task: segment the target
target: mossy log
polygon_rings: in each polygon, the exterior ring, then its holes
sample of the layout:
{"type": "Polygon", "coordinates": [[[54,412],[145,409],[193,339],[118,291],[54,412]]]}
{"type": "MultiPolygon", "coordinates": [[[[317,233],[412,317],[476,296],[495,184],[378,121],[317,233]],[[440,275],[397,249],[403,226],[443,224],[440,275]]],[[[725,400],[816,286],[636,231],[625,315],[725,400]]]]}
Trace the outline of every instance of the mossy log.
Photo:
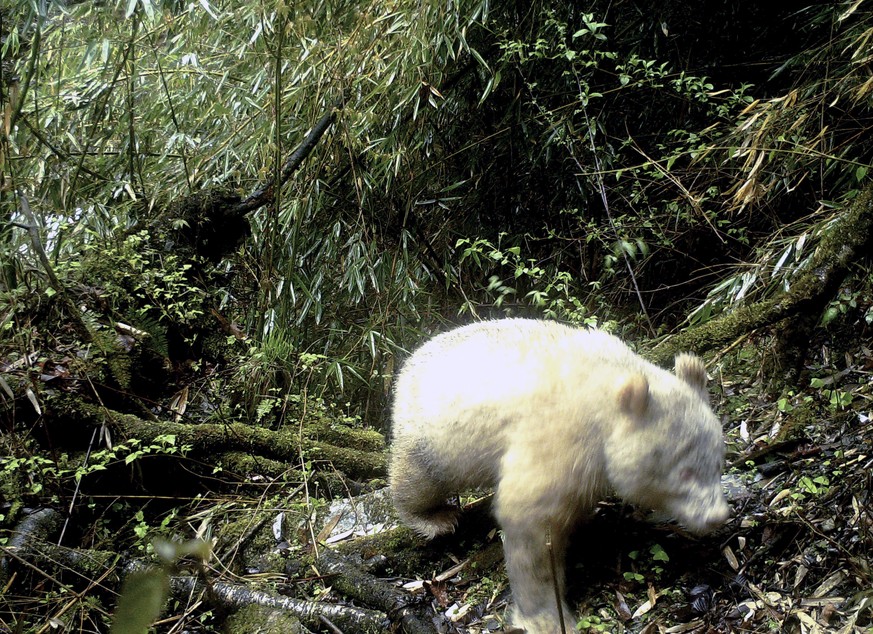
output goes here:
{"type": "Polygon", "coordinates": [[[356,480],[367,480],[384,476],[386,472],[385,442],[382,434],[373,430],[353,428],[342,424],[330,424],[320,421],[305,425],[273,430],[239,422],[190,424],[183,422],[147,420],[134,415],[120,413],[83,402],[74,396],[55,400],[55,415],[61,424],[88,425],[108,424],[116,439],[135,438],[147,443],[166,435],[176,436],[176,446],[189,445],[191,455],[217,462],[223,454],[245,453],[265,458],[268,464],[298,465],[302,455],[308,463],[329,463],[335,469],[356,480]]]}
{"type": "Polygon", "coordinates": [[[735,308],[701,325],[689,328],[660,342],[644,354],[649,360],[662,365],[671,365],[674,355],[683,351],[702,353],[730,343],[742,336],[759,328],[768,327],[800,314],[820,314],[835,294],[856,260],[868,255],[873,236],[873,187],[869,187],[852,201],[824,235],[809,263],[793,283],[789,290],[775,297],[735,308]]]}

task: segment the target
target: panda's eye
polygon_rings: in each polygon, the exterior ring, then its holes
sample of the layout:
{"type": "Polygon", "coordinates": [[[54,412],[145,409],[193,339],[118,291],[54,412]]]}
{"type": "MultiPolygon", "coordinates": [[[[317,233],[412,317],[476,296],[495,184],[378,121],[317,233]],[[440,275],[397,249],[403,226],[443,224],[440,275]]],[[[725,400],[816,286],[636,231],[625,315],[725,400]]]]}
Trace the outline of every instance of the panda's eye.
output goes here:
{"type": "Polygon", "coordinates": [[[682,482],[686,482],[690,481],[694,479],[694,471],[690,468],[686,467],[682,469],[679,474],[679,477],[682,482]]]}

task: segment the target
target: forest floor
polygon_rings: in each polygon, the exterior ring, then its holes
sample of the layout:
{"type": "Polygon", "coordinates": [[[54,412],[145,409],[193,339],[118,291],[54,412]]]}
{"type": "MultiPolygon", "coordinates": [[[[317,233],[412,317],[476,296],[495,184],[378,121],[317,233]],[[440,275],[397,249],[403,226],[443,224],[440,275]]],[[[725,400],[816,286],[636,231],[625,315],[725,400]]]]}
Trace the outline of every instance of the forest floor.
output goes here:
{"type": "MultiPolygon", "coordinates": [[[[716,534],[694,539],[679,527],[617,502],[602,502],[593,520],[579,528],[570,547],[568,575],[569,597],[577,612],[581,631],[660,633],[698,632],[779,632],[856,634],[873,631],[873,572],[870,555],[873,544],[873,500],[871,496],[871,468],[873,464],[873,427],[870,410],[872,355],[863,344],[845,359],[845,369],[809,365],[811,387],[775,399],[764,394],[759,376],[739,381],[725,377],[715,386],[728,440],[728,466],[724,481],[734,515],[716,534]]],[[[434,558],[416,571],[407,570],[388,553],[381,569],[410,577],[397,580],[429,605],[436,631],[477,633],[500,630],[510,595],[499,557],[499,533],[476,503],[471,518],[461,518],[458,534],[420,545],[434,558]]]]}
{"type": "MultiPolygon", "coordinates": [[[[457,533],[426,543],[394,520],[390,504],[375,505],[349,526],[329,500],[347,498],[359,509],[372,500],[385,502],[383,437],[325,404],[305,406],[297,429],[271,431],[229,422],[219,425],[207,422],[223,404],[190,398],[188,414],[163,410],[152,416],[109,415],[110,407],[61,410],[62,399],[89,392],[82,377],[75,375],[72,349],[43,350],[37,376],[43,392],[19,398],[1,438],[8,456],[3,459],[3,593],[0,597],[0,632],[105,631],[115,611],[120,579],[142,562],[155,561],[153,536],[178,541],[200,536],[212,544],[210,558],[198,565],[183,553],[166,569],[172,595],[153,628],[159,632],[380,631],[481,633],[503,630],[511,595],[503,565],[500,533],[488,510],[488,493],[466,499],[457,533]],[[78,462],[88,444],[81,418],[106,414],[116,425],[91,428],[116,431],[113,448],[90,452],[90,470],[78,462]],[[54,428],[34,416],[24,410],[47,406],[54,428]],[[254,621],[234,621],[250,605],[262,605],[254,621]],[[268,626],[284,613],[296,614],[295,625],[268,626]],[[136,430],[141,441],[124,440],[117,430],[136,430]],[[51,519],[43,530],[27,523],[37,516],[51,519]],[[81,478],[82,489],[71,499],[69,486],[81,478]],[[289,452],[298,456],[290,461],[276,458],[289,452]]],[[[742,348],[711,362],[714,404],[724,423],[728,446],[725,482],[734,515],[721,530],[703,538],[692,538],[678,526],[613,500],[602,501],[593,519],[578,529],[571,543],[568,566],[569,599],[583,632],[779,632],[856,634],[873,631],[873,503],[871,499],[873,352],[860,342],[834,360],[824,346],[805,369],[808,385],[775,397],[764,388],[757,351],[742,348]]],[[[11,355],[3,364],[6,387],[21,388],[11,355]]],[[[137,408],[120,397],[110,406],[130,411],[137,408]]],[[[202,386],[211,369],[203,367],[202,386]]]]}

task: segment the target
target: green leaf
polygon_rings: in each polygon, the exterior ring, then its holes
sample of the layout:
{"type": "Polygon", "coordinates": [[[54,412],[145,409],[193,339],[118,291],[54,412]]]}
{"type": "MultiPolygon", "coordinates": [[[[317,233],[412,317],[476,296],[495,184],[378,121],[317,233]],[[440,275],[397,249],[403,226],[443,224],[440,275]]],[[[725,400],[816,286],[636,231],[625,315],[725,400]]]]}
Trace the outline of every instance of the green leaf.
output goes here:
{"type": "Polygon", "coordinates": [[[469,52],[480,65],[485,69],[490,72],[490,67],[484,59],[479,52],[472,48],[469,48],[469,52]]]}
{"type": "Polygon", "coordinates": [[[836,306],[829,306],[822,317],[821,324],[825,326],[832,322],[834,319],[840,315],[840,309],[836,306]]]}
{"type": "Polygon", "coordinates": [[[818,492],[818,488],[810,477],[806,476],[802,476],[798,482],[799,486],[809,492],[814,494],[818,492]]]}
{"type": "Polygon", "coordinates": [[[208,0],[199,0],[200,4],[203,8],[214,20],[218,20],[219,18],[214,11],[211,6],[208,0]]]}
{"type": "MultiPolygon", "coordinates": [[[[152,546],[156,555],[166,564],[172,564],[177,560],[184,557],[193,556],[205,561],[208,561],[212,553],[211,542],[200,539],[194,539],[181,543],[157,538],[152,541],[152,546]]],[[[163,523],[166,524],[170,518],[168,516],[163,523]]]]}
{"type": "Polygon", "coordinates": [[[164,606],[169,589],[169,575],[162,569],[157,569],[133,573],[125,580],[111,628],[111,634],[146,634],[151,624],[158,619],[164,606]]]}
{"type": "Polygon", "coordinates": [[[777,409],[781,412],[788,412],[793,410],[793,406],[788,398],[784,397],[777,400],[777,409]]]}
{"type": "Polygon", "coordinates": [[[650,553],[651,553],[654,561],[660,561],[667,562],[669,561],[669,557],[663,548],[658,544],[654,544],[650,549],[650,553]]]}
{"type": "Polygon", "coordinates": [[[142,6],[146,15],[147,19],[151,21],[153,18],[155,13],[155,9],[153,4],[151,0],[140,0],[142,6]]]}

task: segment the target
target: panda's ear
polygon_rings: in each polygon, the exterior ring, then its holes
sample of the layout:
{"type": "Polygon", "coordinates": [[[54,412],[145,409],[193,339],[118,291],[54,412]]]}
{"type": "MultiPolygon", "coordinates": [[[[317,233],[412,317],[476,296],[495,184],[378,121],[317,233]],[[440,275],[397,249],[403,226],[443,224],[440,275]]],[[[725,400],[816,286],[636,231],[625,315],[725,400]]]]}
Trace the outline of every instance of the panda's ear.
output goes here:
{"type": "Polygon", "coordinates": [[[706,370],[703,361],[695,355],[687,353],[682,353],[675,356],[675,373],[677,377],[687,383],[697,391],[706,393],[706,370]]]}
{"type": "Polygon", "coordinates": [[[634,374],[627,378],[619,389],[618,394],[619,405],[622,412],[638,420],[642,419],[645,415],[649,405],[649,384],[645,376],[638,374],[634,374]]]}

